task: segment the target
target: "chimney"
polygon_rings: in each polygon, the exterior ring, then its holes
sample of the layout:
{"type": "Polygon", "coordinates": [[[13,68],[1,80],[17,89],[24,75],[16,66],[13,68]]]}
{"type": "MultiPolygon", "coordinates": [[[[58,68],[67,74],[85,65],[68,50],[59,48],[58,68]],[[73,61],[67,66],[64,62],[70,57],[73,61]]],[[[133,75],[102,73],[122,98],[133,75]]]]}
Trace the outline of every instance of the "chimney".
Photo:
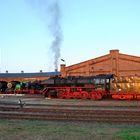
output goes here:
{"type": "Polygon", "coordinates": [[[65,64],[61,64],[60,67],[60,72],[62,77],[65,77],[66,75],[66,68],[65,64]]]}
{"type": "Polygon", "coordinates": [[[22,71],[21,69],[21,73],[24,73],[23,69],[22,71]]]}
{"type": "Polygon", "coordinates": [[[110,50],[110,54],[119,54],[119,50],[110,50]]]}

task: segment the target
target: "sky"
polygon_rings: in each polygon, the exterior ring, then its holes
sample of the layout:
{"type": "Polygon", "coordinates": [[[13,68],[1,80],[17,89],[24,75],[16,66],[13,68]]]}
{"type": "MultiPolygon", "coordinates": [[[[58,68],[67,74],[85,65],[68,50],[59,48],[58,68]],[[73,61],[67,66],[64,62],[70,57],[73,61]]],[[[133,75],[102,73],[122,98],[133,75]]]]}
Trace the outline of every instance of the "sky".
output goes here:
{"type": "MultiPolygon", "coordinates": [[[[109,53],[109,50],[115,49],[119,49],[120,53],[132,55],[139,56],[140,52],[140,7],[140,0],[59,0],[59,6],[61,14],[59,23],[61,27],[62,40],[61,41],[60,51],[61,55],[58,60],[58,70],[60,70],[60,64],[65,63],[60,60],[64,59],[67,66],[98,57],[109,53]]],[[[9,73],[15,73],[23,71],[26,72],[38,72],[41,70],[44,72],[54,71],[54,55],[51,50],[50,47],[53,39],[49,27],[51,19],[51,14],[48,9],[49,5],[53,0],[0,0],[0,72],[4,73],[7,69],[9,73]]]]}

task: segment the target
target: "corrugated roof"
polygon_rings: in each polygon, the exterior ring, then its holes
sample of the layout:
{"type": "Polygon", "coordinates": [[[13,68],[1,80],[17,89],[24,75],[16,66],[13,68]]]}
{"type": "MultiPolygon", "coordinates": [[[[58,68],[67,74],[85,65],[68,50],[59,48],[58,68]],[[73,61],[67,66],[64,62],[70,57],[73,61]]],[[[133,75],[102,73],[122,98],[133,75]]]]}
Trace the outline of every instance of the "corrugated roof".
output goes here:
{"type": "Polygon", "coordinates": [[[60,72],[40,72],[36,73],[0,73],[0,78],[9,78],[22,77],[28,77],[26,78],[31,77],[46,77],[51,76],[60,75],[60,72]]]}

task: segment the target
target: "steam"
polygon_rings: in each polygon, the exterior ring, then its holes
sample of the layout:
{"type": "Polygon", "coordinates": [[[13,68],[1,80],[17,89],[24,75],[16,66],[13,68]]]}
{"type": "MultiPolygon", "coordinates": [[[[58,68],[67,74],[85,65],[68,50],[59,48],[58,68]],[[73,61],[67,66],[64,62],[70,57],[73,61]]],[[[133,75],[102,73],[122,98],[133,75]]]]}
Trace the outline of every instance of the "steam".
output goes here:
{"type": "MultiPolygon", "coordinates": [[[[40,10],[38,12],[43,15],[39,15],[45,17],[44,22],[45,20],[45,22],[49,20],[49,24],[48,27],[50,34],[52,38],[51,37],[51,42],[50,49],[53,56],[54,62],[53,61],[55,70],[58,70],[58,65],[61,53],[59,52],[61,52],[62,36],[63,36],[62,33],[60,21],[61,17],[61,13],[60,2],[59,0],[30,0],[30,4],[34,7],[35,7],[36,10],[40,10]]],[[[29,3],[29,0],[25,0],[28,1],[29,3]]]]}
{"type": "Polygon", "coordinates": [[[59,4],[59,0],[53,0],[49,10],[51,17],[51,21],[49,27],[50,32],[53,38],[52,37],[51,47],[50,47],[53,53],[54,57],[54,64],[55,70],[58,70],[58,64],[60,57],[61,53],[59,52],[61,52],[62,36],[61,23],[60,25],[61,13],[59,4]]]}

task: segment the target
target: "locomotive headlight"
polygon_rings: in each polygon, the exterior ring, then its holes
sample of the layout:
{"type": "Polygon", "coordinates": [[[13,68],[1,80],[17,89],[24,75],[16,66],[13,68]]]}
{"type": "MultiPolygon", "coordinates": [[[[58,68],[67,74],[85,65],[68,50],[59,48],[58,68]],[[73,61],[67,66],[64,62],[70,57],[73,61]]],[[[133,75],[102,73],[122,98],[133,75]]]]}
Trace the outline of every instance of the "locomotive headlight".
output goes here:
{"type": "Polygon", "coordinates": [[[109,79],[106,79],[106,83],[109,83],[109,79]]]}

